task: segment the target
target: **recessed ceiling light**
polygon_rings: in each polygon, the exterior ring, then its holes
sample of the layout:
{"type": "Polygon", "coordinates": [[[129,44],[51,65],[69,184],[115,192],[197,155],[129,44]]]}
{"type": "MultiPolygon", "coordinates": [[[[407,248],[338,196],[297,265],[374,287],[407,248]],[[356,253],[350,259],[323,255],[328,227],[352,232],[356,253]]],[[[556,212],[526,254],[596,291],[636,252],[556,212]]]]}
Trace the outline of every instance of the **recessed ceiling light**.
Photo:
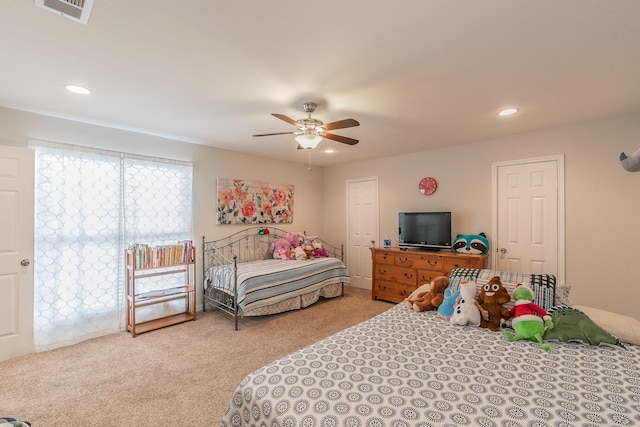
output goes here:
{"type": "Polygon", "coordinates": [[[498,113],[499,116],[508,116],[517,113],[519,110],[516,108],[510,108],[503,110],[498,113]]]}
{"type": "Polygon", "coordinates": [[[75,85],[68,85],[64,87],[71,92],[72,92],[76,94],[87,95],[91,93],[89,90],[83,87],[75,85]]]}
{"type": "Polygon", "coordinates": [[[331,148],[327,148],[329,149],[325,149],[324,152],[324,153],[331,154],[335,152],[335,150],[331,148]]]}

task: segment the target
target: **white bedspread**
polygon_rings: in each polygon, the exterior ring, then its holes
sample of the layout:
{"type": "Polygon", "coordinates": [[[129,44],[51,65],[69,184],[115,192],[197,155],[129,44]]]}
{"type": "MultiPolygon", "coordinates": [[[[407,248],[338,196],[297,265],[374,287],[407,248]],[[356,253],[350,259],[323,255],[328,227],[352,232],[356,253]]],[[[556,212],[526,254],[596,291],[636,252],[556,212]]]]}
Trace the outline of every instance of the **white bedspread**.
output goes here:
{"type": "Polygon", "coordinates": [[[417,313],[397,304],[387,312],[269,364],[246,377],[236,391],[221,422],[221,426],[344,426],[365,427],[388,426],[513,426],[640,426],[640,347],[631,345],[627,348],[553,342],[554,351],[548,353],[529,341],[509,342],[499,333],[471,326],[463,327],[451,325],[432,311],[417,313]]]}

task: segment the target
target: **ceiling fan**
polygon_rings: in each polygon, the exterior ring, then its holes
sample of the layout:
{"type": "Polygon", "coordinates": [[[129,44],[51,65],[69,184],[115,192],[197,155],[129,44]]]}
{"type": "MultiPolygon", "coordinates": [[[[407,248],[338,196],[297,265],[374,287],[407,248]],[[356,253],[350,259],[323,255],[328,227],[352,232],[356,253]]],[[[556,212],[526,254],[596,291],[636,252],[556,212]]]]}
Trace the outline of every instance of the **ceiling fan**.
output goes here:
{"type": "Polygon", "coordinates": [[[359,141],[355,139],[343,136],[337,135],[327,132],[336,129],[340,129],[359,126],[359,122],[351,118],[337,121],[325,124],[321,121],[311,117],[311,114],[316,110],[317,104],[313,102],[304,102],[303,107],[304,111],[308,114],[307,118],[294,120],[282,114],[272,113],[272,115],[296,127],[296,131],[252,135],[255,137],[290,134],[296,135],[295,139],[298,143],[298,149],[311,149],[316,147],[323,138],[330,139],[344,144],[353,145],[357,144],[359,141]]]}

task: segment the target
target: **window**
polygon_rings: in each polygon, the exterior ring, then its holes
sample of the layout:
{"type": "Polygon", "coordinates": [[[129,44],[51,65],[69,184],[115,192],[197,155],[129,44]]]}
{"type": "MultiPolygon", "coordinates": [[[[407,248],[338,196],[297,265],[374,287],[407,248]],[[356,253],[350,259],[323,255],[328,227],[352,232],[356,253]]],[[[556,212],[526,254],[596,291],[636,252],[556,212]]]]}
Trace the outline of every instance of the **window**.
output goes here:
{"type": "Polygon", "coordinates": [[[192,164],[77,147],[36,142],[31,144],[36,152],[34,304],[34,342],[36,350],[43,350],[118,331],[124,326],[124,254],[126,247],[133,243],[166,244],[191,238],[192,218],[192,164]]]}

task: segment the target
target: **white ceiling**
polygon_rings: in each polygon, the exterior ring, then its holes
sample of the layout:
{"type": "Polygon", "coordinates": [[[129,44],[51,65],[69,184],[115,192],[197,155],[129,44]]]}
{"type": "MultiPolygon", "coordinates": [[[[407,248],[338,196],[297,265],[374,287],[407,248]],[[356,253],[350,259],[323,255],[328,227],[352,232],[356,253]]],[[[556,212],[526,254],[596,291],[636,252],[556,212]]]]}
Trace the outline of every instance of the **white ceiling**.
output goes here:
{"type": "Polygon", "coordinates": [[[636,0],[239,0],[96,0],[87,26],[34,6],[33,0],[1,0],[0,5],[0,106],[303,163],[309,160],[290,135],[253,138],[251,134],[290,131],[293,127],[269,114],[279,112],[295,119],[305,117],[301,104],[309,99],[320,104],[313,116],[326,123],[350,117],[359,121],[361,126],[332,132],[361,140],[355,147],[324,140],[311,154],[312,164],[323,165],[399,154],[483,140],[573,122],[640,110],[640,1],[636,0]],[[83,97],[66,92],[64,86],[70,83],[86,86],[93,94],[83,97]],[[517,116],[498,118],[497,110],[512,106],[521,108],[517,116]],[[339,149],[332,156],[320,152],[326,145],[339,149]]]}

